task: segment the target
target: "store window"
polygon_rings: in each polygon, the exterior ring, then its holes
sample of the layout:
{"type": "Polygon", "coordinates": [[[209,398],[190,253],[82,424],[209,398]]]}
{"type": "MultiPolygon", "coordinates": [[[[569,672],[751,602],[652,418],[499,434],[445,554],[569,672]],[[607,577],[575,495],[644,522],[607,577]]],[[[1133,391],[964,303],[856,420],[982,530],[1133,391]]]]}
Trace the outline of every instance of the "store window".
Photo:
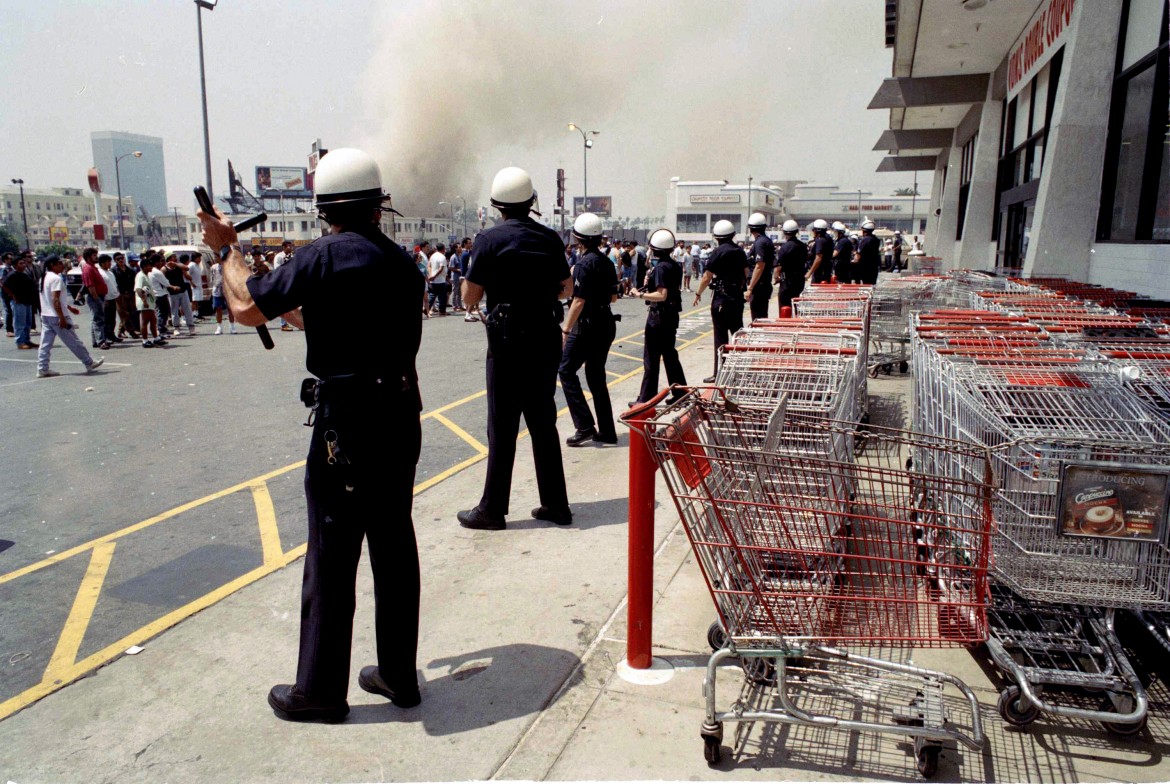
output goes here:
{"type": "Polygon", "coordinates": [[[733,224],[736,233],[740,232],[740,227],[742,216],[736,212],[732,214],[714,214],[710,215],[712,227],[721,220],[726,220],[733,224]]]}
{"type": "Polygon", "coordinates": [[[957,241],[962,239],[966,211],[972,177],[975,151],[978,134],[976,133],[963,145],[960,166],[958,216],[956,234],[957,241]]]}
{"type": "Polygon", "coordinates": [[[680,233],[696,233],[703,234],[707,233],[707,214],[679,214],[677,218],[677,231],[680,233]]]}
{"type": "Polygon", "coordinates": [[[1127,0],[1123,12],[1112,98],[1098,233],[1098,240],[1126,242],[1145,241],[1170,242],[1170,122],[1170,86],[1168,76],[1168,56],[1167,5],[1165,0],[1127,0]]]}

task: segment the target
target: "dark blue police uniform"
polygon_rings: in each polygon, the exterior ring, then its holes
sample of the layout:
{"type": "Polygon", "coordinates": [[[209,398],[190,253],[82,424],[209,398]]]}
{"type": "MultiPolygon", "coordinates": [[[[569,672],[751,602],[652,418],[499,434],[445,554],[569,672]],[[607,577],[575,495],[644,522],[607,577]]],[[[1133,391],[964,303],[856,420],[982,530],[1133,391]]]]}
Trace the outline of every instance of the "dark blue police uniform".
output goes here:
{"type": "Polygon", "coordinates": [[[660,360],[665,367],[668,384],[687,385],[675,343],[682,305],[680,290],[684,273],[679,263],[671,257],[657,259],[650,275],[646,291],[655,292],[664,287],[668,292],[665,301],[647,303],[647,317],[645,326],[643,355],[644,373],[638,401],[643,402],[650,400],[659,392],[659,366],[660,360]]]}
{"type": "Polygon", "coordinates": [[[323,704],[344,702],[348,690],[356,575],[364,537],[368,543],[375,589],[378,672],[390,688],[405,693],[416,689],[416,657],[420,595],[417,547],[411,514],[415,470],[421,446],[420,409],[415,359],[420,344],[423,277],[407,254],[371,224],[321,238],[270,273],[248,279],[248,290],[260,310],[269,320],[301,306],[304,321],[308,371],[318,378],[317,405],[304,478],[308,512],[308,539],[304,570],[297,689],[312,701],[323,704]],[[379,310],[356,306],[373,289],[388,299],[379,310]],[[386,333],[392,336],[374,349],[352,336],[386,333]]]}
{"type": "Polygon", "coordinates": [[[805,284],[807,253],[807,248],[805,244],[796,239],[788,239],[780,246],[777,263],[784,278],[784,282],[779,297],[779,305],[783,307],[792,305],[792,300],[802,294],[805,284]]]}
{"type": "Polygon", "coordinates": [[[713,293],[711,314],[714,331],[715,354],[714,367],[717,374],[720,347],[728,343],[731,335],[743,327],[744,291],[747,283],[746,272],[749,266],[747,256],[739,246],[731,242],[721,242],[711,251],[706,270],[714,276],[711,285],[713,293]]]}
{"type": "Polygon", "coordinates": [[[812,258],[814,263],[817,255],[821,256],[822,260],[813,277],[813,283],[830,283],[833,273],[833,261],[832,256],[834,247],[833,242],[825,233],[820,233],[813,239],[813,253],[812,258]]]}
{"type": "Polygon", "coordinates": [[[606,441],[617,439],[605,369],[608,353],[616,334],[616,327],[611,307],[611,297],[617,293],[617,277],[613,263],[596,249],[589,249],[579,259],[572,269],[574,282],[573,298],[583,300],[584,306],[571,334],[565,340],[558,373],[571,417],[577,430],[584,431],[596,428],[599,438],[606,441]],[[582,364],[597,414],[596,425],[577,374],[582,364]]]}
{"type": "Polygon", "coordinates": [[[881,243],[879,239],[871,234],[865,234],[858,240],[857,251],[861,260],[855,265],[856,275],[855,282],[866,284],[876,284],[881,262],[881,243]]]}
{"type": "Polygon", "coordinates": [[[838,282],[848,284],[853,282],[853,267],[852,262],[853,250],[853,244],[848,236],[843,235],[834,243],[834,251],[836,255],[834,270],[838,282]]]}
{"type": "Polygon", "coordinates": [[[767,318],[769,302],[773,289],[771,282],[775,260],[775,247],[773,241],[765,234],[760,234],[753,242],[749,260],[752,266],[763,262],[765,267],[756,285],[752,290],[752,297],[750,303],[750,312],[753,320],[767,318]]]}
{"type": "Polygon", "coordinates": [[[562,349],[559,296],[561,283],[570,276],[562,240],[554,231],[528,218],[509,219],[476,235],[466,279],[484,289],[488,307],[497,326],[489,328],[489,343],[486,363],[489,449],[485,487],[478,509],[494,516],[507,515],[520,417],[524,416],[531,437],[541,505],[557,511],[569,509],[556,422],[555,390],[562,349]]]}

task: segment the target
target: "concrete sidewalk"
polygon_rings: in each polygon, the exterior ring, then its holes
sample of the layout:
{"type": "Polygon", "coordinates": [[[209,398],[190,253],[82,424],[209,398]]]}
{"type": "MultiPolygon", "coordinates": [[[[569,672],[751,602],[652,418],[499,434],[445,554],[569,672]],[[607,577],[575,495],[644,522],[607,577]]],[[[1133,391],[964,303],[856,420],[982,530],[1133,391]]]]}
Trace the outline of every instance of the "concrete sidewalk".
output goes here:
{"type": "MultiPolygon", "coordinates": [[[[520,446],[509,527],[503,532],[471,532],[457,526],[453,513],[478,499],[483,479],[482,463],[417,496],[414,516],[424,575],[419,661],[424,703],[406,712],[356,688],[356,670],[373,661],[372,586],[366,567],[359,571],[350,718],[342,725],[292,724],[275,720],[264,699],[271,684],[290,681],[295,671],[300,580],[297,564],[254,584],[145,644],[143,653],[123,658],[0,723],[0,779],[23,784],[84,781],[277,782],[508,779],[552,780],[691,779],[743,780],[918,779],[905,738],[759,723],[726,727],[722,763],[712,768],[704,762],[699,730],[703,715],[701,682],[709,651],[705,637],[714,609],[670,499],[660,481],[657,517],[655,653],[675,666],[672,680],[659,686],[634,686],[615,672],[625,653],[627,432],[618,447],[563,450],[576,523],[564,529],[528,519],[526,511],[537,503],[530,451],[520,446]]],[[[938,780],[1007,781],[1165,780],[1170,776],[1166,690],[1156,686],[1149,730],[1133,741],[1120,741],[1089,725],[1044,720],[1026,731],[1006,730],[995,713],[996,688],[969,652],[935,651],[918,663],[955,673],[979,691],[989,740],[983,752],[950,749],[943,753],[938,780]]],[[[904,381],[880,380],[870,385],[875,407],[895,418],[904,411],[904,381]]],[[[706,339],[683,351],[683,364],[692,383],[710,371],[711,343],[706,339]]],[[[743,691],[745,700],[762,699],[744,686],[738,667],[720,672],[721,709],[743,691]]],[[[618,411],[636,393],[636,377],[611,390],[618,411]]],[[[572,430],[563,417],[562,436],[572,430]]]]}

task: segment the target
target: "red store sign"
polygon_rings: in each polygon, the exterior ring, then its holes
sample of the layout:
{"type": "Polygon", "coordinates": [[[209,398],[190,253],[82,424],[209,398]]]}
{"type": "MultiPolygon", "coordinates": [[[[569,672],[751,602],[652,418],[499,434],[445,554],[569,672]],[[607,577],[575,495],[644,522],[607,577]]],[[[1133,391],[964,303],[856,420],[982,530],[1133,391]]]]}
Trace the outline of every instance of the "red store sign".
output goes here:
{"type": "Polygon", "coordinates": [[[1012,98],[1051,57],[1062,45],[1071,22],[1076,0],[1050,0],[1037,10],[1011,49],[1008,59],[1007,78],[1008,98],[1012,98]]]}

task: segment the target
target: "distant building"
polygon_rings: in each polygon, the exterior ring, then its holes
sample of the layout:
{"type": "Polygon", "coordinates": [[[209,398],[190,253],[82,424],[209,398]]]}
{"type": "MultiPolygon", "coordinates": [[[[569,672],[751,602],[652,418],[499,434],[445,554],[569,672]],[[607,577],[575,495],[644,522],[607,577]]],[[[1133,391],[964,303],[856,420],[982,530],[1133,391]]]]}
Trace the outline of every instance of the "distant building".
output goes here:
{"type": "MultiPolygon", "coordinates": [[[[80,188],[33,188],[26,186],[24,190],[25,210],[27,214],[30,246],[35,250],[54,242],[75,246],[95,244],[105,247],[117,244],[117,197],[106,193],[101,196],[101,224],[105,226],[106,239],[95,242],[93,227],[95,221],[94,194],[80,188]]],[[[20,191],[17,186],[4,185],[0,187],[0,224],[5,225],[15,236],[23,238],[23,226],[20,191]]],[[[137,222],[129,218],[137,210],[133,197],[123,197],[123,210],[127,217],[123,229],[128,244],[132,244],[137,236],[137,222]]]]}
{"type": "MultiPolygon", "coordinates": [[[[121,191],[124,197],[129,195],[151,215],[160,215],[169,212],[166,188],[163,138],[116,131],[98,131],[91,133],[94,166],[100,171],[103,192],[117,194],[117,180],[115,166],[116,158],[139,150],[143,153],[141,158],[125,157],[117,168],[120,175],[121,191]]],[[[131,220],[135,220],[140,216],[130,213],[131,220]]]]}
{"type": "Polygon", "coordinates": [[[794,187],[794,194],[785,201],[786,214],[804,229],[813,221],[819,218],[829,222],[840,221],[853,229],[866,219],[872,220],[877,227],[914,235],[921,234],[926,228],[930,203],[930,195],[907,196],[879,195],[868,189],[850,189],[831,184],[799,184],[794,187]]]}
{"type": "Polygon", "coordinates": [[[711,239],[711,230],[717,221],[730,220],[736,228],[738,239],[745,239],[747,230],[746,225],[748,217],[755,212],[761,212],[767,217],[769,227],[775,226],[784,209],[784,198],[782,192],[763,185],[731,184],[726,180],[702,181],[685,181],[675,176],[670,182],[667,197],[666,226],[672,230],[678,239],[687,242],[711,239]]]}

